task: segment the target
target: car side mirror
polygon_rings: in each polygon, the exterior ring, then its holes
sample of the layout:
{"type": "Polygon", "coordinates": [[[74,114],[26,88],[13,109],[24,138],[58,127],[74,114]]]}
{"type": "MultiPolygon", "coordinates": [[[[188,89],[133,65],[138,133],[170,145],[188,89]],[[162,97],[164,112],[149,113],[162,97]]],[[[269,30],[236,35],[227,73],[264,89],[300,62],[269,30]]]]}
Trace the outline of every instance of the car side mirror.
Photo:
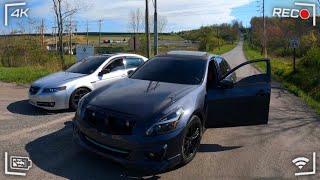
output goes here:
{"type": "Polygon", "coordinates": [[[104,69],[100,72],[99,72],[98,76],[104,76],[102,75],[107,74],[111,72],[111,70],[109,69],[104,69]]]}
{"type": "Polygon", "coordinates": [[[224,80],[220,81],[220,87],[224,89],[230,89],[234,88],[235,85],[233,81],[228,79],[222,79],[224,80]]]}
{"type": "Polygon", "coordinates": [[[134,71],[135,70],[130,70],[127,72],[128,76],[130,76],[134,71]]]}

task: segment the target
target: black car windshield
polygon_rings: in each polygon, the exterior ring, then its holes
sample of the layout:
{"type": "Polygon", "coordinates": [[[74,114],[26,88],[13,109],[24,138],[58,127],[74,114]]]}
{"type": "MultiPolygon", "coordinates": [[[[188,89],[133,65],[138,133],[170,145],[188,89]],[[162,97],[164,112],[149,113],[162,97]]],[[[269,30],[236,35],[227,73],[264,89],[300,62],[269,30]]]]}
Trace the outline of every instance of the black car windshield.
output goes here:
{"type": "Polygon", "coordinates": [[[130,78],[135,79],[155,81],[160,82],[164,82],[180,84],[185,84],[196,85],[201,83],[204,77],[206,66],[206,60],[186,59],[167,57],[157,57],[148,61],[133,74],[132,74],[130,78]]]}
{"type": "Polygon", "coordinates": [[[76,73],[85,74],[91,74],[99,67],[100,67],[103,62],[109,58],[108,56],[93,56],[86,58],[76,63],[68,69],[67,68],[66,72],[76,73]]]}

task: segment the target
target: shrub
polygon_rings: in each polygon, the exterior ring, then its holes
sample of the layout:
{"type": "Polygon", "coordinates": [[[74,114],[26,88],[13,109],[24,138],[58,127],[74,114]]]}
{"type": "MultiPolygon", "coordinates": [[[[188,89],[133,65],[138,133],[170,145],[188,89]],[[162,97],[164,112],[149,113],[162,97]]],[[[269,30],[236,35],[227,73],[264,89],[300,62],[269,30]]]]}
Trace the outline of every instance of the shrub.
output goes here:
{"type": "Polygon", "coordinates": [[[318,68],[316,69],[320,68],[320,47],[313,47],[309,49],[306,54],[303,58],[303,64],[307,67],[318,68]]]}

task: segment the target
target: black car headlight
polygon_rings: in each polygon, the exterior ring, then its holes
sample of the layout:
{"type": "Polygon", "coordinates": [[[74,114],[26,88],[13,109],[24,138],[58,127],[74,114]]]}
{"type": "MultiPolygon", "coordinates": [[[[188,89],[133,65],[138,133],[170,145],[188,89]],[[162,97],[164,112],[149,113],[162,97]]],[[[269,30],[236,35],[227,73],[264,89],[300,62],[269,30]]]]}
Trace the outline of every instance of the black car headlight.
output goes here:
{"type": "Polygon", "coordinates": [[[168,133],[176,129],[176,128],[181,117],[183,113],[184,112],[182,107],[179,107],[162,118],[161,119],[160,121],[155,124],[150,128],[147,130],[146,135],[151,136],[163,134],[168,133]]]}
{"type": "Polygon", "coordinates": [[[67,87],[65,86],[61,86],[63,87],[53,88],[45,88],[43,91],[43,93],[52,93],[66,90],[67,87]]]}

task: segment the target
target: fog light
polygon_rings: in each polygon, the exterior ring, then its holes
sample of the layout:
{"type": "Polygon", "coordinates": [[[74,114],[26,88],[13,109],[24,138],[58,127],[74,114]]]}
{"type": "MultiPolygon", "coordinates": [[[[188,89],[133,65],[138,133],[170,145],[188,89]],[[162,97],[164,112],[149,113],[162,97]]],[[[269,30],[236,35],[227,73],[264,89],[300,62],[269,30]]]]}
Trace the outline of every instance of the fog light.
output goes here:
{"type": "Polygon", "coordinates": [[[147,157],[151,160],[156,161],[162,161],[165,157],[167,149],[167,144],[165,144],[161,149],[159,152],[150,152],[146,153],[147,157]]]}
{"type": "Polygon", "coordinates": [[[54,107],[55,106],[55,102],[37,102],[38,107],[39,106],[48,107],[54,107]]]}

